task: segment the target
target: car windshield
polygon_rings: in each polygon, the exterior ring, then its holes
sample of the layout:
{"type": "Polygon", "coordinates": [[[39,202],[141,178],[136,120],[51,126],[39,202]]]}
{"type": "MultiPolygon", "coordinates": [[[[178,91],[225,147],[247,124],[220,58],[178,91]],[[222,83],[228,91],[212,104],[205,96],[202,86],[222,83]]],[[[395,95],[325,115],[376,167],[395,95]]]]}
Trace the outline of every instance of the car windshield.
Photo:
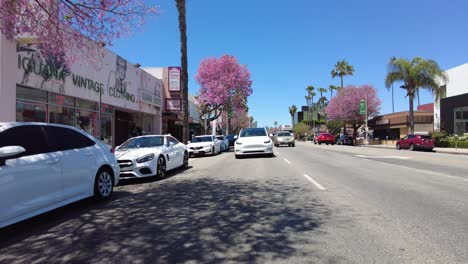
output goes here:
{"type": "Polygon", "coordinates": [[[280,132],[279,131],[278,136],[283,137],[287,136],[291,136],[292,135],[288,132],[280,132]]]}
{"type": "Polygon", "coordinates": [[[213,141],[211,136],[199,136],[201,137],[197,137],[193,138],[192,142],[194,143],[203,142],[211,142],[213,141]]]}
{"type": "Polygon", "coordinates": [[[164,137],[160,136],[153,136],[149,137],[141,137],[129,139],[120,146],[119,149],[134,149],[138,148],[157,147],[162,146],[164,142],[164,137]]]}
{"type": "Polygon", "coordinates": [[[250,137],[263,136],[267,136],[265,129],[261,128],[248,128],[241,131],[240,137],[250,137]]]}
{"type": "Polygon", "coordinates": [[[423,139],[427,140],[432,139],[430,136],[424,135],[419,137],[422,139],[423,139]]]}

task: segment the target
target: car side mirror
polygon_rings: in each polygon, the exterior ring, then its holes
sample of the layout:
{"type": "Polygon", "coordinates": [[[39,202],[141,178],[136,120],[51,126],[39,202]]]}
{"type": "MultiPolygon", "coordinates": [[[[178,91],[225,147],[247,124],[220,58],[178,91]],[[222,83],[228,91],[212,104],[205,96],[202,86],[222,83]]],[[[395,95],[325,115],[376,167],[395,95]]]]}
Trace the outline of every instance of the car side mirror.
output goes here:
{"type": "Polygon", "coordinates": [[[235,137],[234,135],[234,139],[237,139],[238,138],[237,134],[235,137]]]}
{"type": "Polygon", "coordinates": [[[19,146],[6,146],[1,148],[0,149],[0,166],[4,166],[7,159],[11,158],[19,154],[26,152],[26,151],[23,147],[19,146]]]}

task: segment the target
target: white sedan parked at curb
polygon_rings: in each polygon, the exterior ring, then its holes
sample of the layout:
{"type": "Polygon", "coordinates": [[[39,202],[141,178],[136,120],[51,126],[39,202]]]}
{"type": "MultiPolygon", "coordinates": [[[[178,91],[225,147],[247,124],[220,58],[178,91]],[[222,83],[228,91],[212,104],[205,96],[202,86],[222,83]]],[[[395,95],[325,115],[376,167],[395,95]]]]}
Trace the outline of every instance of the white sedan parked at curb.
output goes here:
{"type": "Polygon", "coordinates": [[[273,143],[268,134],[265,128],[245,128],[240,131],[239,136],[234,145],[234,150],[236,159],[246,155],[266,154],[270,156],[274,156],[273,151],[273,143]]]}
{"type": "Polygon", "coordinates": [[[113,152],[102,143],[90,135],[73,127],[55,124],[14,122],[10,123],[0,123],[0,228],[26,219],[82,199],[93,196],[99,199],[106,199],[110,197],[113,191],[113,187],[119,183],[119,168],[113,152]]]}
{"type": "Polygon", "coordinates": [[[167,171],[180,167],[188,168],[189,156],[185,145],[170,135],[149,135],[145,136],[134,137],[129,139],[121,145],[116,148],[115,154],[120,167],[120,177],[123,178],[157,176],[161,178],[164,177],[167,171]]]}
{"type": "Polygon", "coordinates": [[[217,153],[221,153],[221,143],[215,136],[211,135],[203,135],[201,136],[197,136],[193,138],[191,142],[189,141],[187,145],[187,149],[188,149],[190,155],[203,155],[210,154],[213,156],[217,153]]]}

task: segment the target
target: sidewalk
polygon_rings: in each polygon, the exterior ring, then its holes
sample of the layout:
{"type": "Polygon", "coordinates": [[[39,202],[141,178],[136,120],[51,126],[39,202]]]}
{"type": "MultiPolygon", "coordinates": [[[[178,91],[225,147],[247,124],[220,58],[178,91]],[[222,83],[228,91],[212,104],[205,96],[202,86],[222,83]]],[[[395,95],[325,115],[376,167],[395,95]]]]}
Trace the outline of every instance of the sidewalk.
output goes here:
{"type": "MultiPolygon", "coordinates": [[[[440,153],[459,154],[464,155],[468,155],[468,149],[461,148],[455,149],[457,148],[444,148],[436,147],[432,150],[435,152],[440,153]]],[[[395,146],[393,145],[389,145],[382,144],[378,145],[356,145],[360,147],[380,148],[384,148],[395,149],[395,146]]]]}

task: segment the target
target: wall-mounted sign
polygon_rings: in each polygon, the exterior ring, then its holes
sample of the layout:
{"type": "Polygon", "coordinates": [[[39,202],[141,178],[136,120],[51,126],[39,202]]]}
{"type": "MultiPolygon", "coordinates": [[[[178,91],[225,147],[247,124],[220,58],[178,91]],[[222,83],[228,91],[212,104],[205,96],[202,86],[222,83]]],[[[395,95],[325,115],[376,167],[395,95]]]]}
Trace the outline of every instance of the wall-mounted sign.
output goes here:
{"type": "Polygon", "coordinates": [[[181,74],[181,68],[179,67],[168,67],[169,83],[169,88],[168,88],[170,92],[180,92],[181,90],[180,80],[181,74]]]}
{"type": "Polygon", "coordinates": [[[165,103],[165,110],[168,112],[175,112],[182,111],[182,100],[179,98],[166,98],[165,103]]]}
{"type": "Polygon", "coordinates": [[[384,119],[382,120],[378,120],[376,121],[376,125],[382,125],[389,124],[389,120],[388,119],[384,119]]]}
{"type": "Polygon", "coordinates": [[[143,91],[141,91],[141,101],[142,101],[149,104],[159,107],[161,106],[161,98],[155,95],[153,95],[150,93],[143,91]]]}

